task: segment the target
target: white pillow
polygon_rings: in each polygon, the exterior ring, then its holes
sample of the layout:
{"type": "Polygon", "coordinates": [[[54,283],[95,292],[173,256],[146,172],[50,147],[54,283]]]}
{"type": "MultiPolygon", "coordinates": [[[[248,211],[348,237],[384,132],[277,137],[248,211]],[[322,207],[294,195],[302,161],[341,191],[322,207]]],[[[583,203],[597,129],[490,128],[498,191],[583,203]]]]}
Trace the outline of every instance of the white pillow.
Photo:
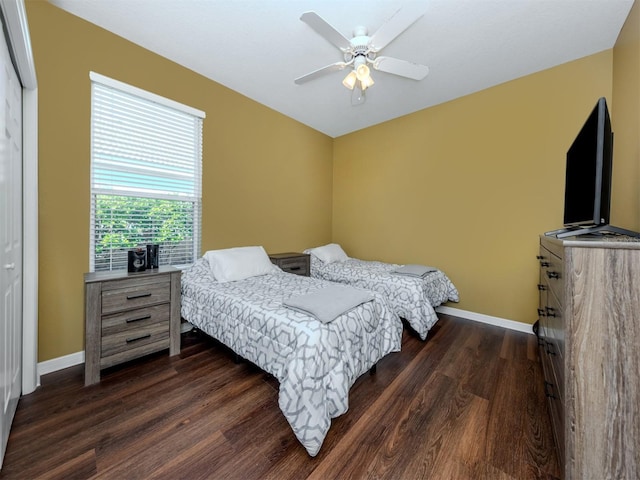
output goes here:
{"type": "Polygon", "coordinates": [[[323,262],[328,263],[345,261],[349,258],[343,250],[339,244],[332,243],[324,246],[314,248],[309,250],[312,255],[313,255],[323,262]]]}
{"type": "Polygon", "coordinates": [[[217,281],[223,283],[271,273],[274,271],[273,266],[266,252],[262,246],[249,246],[207,251],[204,255],[210,265],[211,270],[214,277],[217,281]]]}

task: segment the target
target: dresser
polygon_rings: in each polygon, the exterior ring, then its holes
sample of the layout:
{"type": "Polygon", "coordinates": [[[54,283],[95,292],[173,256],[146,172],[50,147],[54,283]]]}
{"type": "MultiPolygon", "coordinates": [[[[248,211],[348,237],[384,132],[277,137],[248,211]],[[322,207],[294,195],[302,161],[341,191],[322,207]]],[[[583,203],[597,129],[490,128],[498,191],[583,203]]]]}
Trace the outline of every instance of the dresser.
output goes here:
{"type": "Polygon", "coordinates": [[[142,272],[130,273],[123,271],[85,273],[85,386],[100,382],[100,370],[155,352],[168,349],[171,356],[180,353],[180,287],[181,271],[168,265],[159,268],[142,272]]]}
{"type": "Polygon", "coordinates": [[[286,253],[278,253],[269,255],[271,262],[279,267],[285,272],[292,273],[304,276],[310,276],[310,254],[288,252],[286,253]]]}
{"type": "Polygon", "coordinates": [[[538,260],[540,265],[538,321],[538,336],[549,414],[565,479],[640,478],[640,242],[624,237],[571,237],[561,240],[541,234],[538,260]]]}

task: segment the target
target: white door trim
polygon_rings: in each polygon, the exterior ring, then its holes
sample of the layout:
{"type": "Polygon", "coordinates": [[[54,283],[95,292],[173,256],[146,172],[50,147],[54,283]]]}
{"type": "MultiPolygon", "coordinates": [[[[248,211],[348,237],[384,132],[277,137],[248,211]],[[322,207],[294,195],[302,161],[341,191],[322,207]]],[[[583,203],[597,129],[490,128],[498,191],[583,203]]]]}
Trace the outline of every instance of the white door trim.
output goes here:
{"type": "Polygon", "coordinates": [[[38,320],[38,152],[38,101],[37,82],[24,0],[0,0],[0,4],[9,36],[9,48],[16,63],[16,67],[23,89],[23,302],[23,337],[22,394],[32,393],[39,384],[39,378],[37,370],[38,320]]]}
{"type": "Polygon", "coordinates": [[[38,154],[37,150],[38,140],[38,96],[37,89],[23,89],[23,202],[23,336],[22,394],[32,393],[40,383],[37,367],[38,361],[38,212],[38,154]]]}

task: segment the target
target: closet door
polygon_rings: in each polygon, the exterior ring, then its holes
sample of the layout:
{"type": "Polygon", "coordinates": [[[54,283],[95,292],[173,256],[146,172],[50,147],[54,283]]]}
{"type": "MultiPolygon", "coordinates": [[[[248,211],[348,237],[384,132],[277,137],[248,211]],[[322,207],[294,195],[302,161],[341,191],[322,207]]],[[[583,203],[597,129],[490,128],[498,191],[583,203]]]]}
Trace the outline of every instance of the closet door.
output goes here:
{"type": "Polygon", "coordinates": [[[12,63],[4,36],[0,34],[0,209],[0,396],[0,468],[5,452],[11,424],[21,392],[22,326],[22,273],[23,269],[22,218],[22,89],[12,63]]]}

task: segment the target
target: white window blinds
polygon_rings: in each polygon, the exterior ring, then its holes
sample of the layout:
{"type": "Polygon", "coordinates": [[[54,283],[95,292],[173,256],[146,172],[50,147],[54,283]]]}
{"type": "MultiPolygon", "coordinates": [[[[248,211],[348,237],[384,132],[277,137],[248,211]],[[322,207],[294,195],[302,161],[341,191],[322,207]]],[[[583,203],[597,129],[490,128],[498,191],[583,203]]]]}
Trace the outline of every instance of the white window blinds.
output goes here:
{"type": "Polygon", "coordinates": [[[91,159],[90,271],[127,269],[127,251],[150,244],[159,244],[159,265],[184,265],[193,263],[199,254],[200,247],[202,135],[203,112],[107,78],[92,72],[91,159]]]}

